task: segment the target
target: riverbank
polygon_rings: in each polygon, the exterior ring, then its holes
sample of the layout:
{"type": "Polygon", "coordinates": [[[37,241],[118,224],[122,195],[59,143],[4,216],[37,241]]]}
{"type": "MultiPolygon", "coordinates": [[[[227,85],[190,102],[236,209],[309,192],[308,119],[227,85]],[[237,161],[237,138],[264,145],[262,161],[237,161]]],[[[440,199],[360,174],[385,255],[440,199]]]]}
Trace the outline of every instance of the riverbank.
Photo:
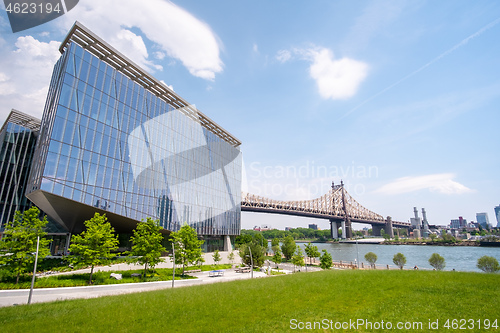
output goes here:
{"type": "MultiPolygon", "coordinates": [[[[494,246],[490,245],[482,244],[486,242],[470,241],[463,240],[461,241],[452,242],[430,241],[420,241],[410,239],[412,240],[401,240],[397,241],[393,240],[385,240],[379,244],[386,245],[417,245],[440,246],[494,246]]],[[[498,242],[496,246],[500,248],[500,242],[498,242]]],[[[488,241],[487,244],[493,243],[488,241]]]]}

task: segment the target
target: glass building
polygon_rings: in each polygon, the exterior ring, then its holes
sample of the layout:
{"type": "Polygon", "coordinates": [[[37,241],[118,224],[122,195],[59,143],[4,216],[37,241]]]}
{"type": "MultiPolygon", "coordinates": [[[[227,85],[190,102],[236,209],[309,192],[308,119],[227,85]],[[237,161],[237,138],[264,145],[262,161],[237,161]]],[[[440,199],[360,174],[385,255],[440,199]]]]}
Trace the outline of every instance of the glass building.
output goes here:
{"type": "Polygon", "coordinates": [[[77,21],[60,47],[62,54],[54,69],[42,121],[26,196],[54,220],[73,233],[82,232],[83,222],[93,216],[95,212],[104,213],[117,232],[129,234],[140,220],[150,217],[159,220],[165,231],[177,231],[183,223],[190,224],[206,241],[206,250],[229,250],[230,237],[240,233],[241,199],[241,142],[175,93],[136,65],[82,25],[77,21]]]}
{"type": "Polygon", "coordinates": [[[40,127],[40,120],[16,110],[12,110],[5,122],[0,131],[0,231],[2,231],[6,223],[13,220],[16,211],[24,211],[28,209],[32,206],[31,202],[26,198],[25,193],[34,150],[40,127]]]}

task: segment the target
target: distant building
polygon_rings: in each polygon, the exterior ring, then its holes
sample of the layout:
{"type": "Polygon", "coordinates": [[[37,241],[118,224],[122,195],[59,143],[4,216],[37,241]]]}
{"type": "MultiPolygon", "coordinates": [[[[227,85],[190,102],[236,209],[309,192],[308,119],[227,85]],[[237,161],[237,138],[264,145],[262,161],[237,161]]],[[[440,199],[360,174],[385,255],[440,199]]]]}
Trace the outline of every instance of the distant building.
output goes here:
{"type": "Polygon", "coordinates": [[[482,213],[476,213],[476,217],[477,223],[483,227],[484,228],[489,228],[490,226],[488,215],[488,214],[484,212],[482,213]]]}
{"type": "Polygon", "coordinates": [[[467,220],[460,216],[458,219],[455,219],[451,220],[450,227],[451,229],[455,229],[466,228],[467,226],[467,220]]]}
{"type": "Polygon", "coordinates": [[[494,208],[494,209],[497,222],[497,226],[495,227],[500,228],[500,205],[499,205],[494,208]]]}
{"type": "Polygon", "coordinates": [[[410,218],[411,226],[416,229],[420,229],[422,225],[422,221],[420,217],[418,215],[418,211],[416,207],[414,207],[414,218],[410,218]]]}
{"type": "Polygon", "coordinates": [[[292,227],[285,227],[285,231],[289,231],[293,229],[292,227]]]}
{"type": "Polygon", "coordinates": [[[308,227],[309,229],[318,230],[318,228],[317,224],[309,224],[308,227]]]}

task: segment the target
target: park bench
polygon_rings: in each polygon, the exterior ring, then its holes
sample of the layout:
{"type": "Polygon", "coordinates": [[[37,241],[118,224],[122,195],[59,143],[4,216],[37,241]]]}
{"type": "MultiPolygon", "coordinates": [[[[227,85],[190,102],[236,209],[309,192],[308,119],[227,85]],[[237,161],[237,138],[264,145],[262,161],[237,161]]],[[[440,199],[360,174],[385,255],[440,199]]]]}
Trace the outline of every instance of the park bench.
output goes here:
{"type": "Polygon", "coordinates": [[[224,271],[220,270],[214,270],[209,272],[209,277],[219,277],[224,275],[224,271]]]}

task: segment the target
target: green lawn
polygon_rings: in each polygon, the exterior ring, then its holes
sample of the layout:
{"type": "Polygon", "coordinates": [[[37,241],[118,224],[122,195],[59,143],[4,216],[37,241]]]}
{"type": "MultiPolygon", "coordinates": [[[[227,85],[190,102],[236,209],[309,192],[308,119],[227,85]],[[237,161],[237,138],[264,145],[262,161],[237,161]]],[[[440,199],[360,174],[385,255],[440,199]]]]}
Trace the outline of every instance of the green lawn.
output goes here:
{"type": "MultiPolygon", "coordinates": [[[[429,323],[438,321],[439,329],[434,332],[453,331],[444,328],[447,319],[474,319],[474,329],[467,329],[466,332],[483,331],[485,320],[500,320],[500,287],[500,274],[427,271],[356,271],[346,270],[342,271],[326,271],[229,282],[94,299],[67,301],[0,308],[0,326],[3,332],[266,332],[309,331],[297,329],[292,331],[291,326],[299,328],[300,323],[315,322],[332,324],[366,319],[374,325],[390,322],[395,331],[427,332],[429,323]],[[397,322],[405,323],[422,322],[422,329],[396,330],[397,322]],[[478,329],[478,319],[482,326],[478,329]]],[[[363,325],[354,330],[351,325],[346,331],[385,331],[380,329],[367,330],[363,325]]],[[[487,332],[499,330],[490,328],[487,332]]]]}
{"type": "MultiPolygon", "coordinates": [[[[145,273],[143,269],[119,271],[100,271],[96,268],[92,278],[93,285],[102,285],[145,282],[164,281],[172,280],[172,268],[162,268],[153,270],[149,269],[146,278],[138,277],[132,277],[132,273],[141,274],[145,273]],[[117,273],[122,274],[122,280],[117,280],[110,277],[110,273],[117,273]]],[[[35,283],[34,288],[53,288],[64,287],[87,286],[90,278],[90,273],[79,273],[81,274],[59,275],[41,277],[37,278],[35,283]]],[[[15,284],[15,276],[10,275],[3,281],[0,274],[0,290],[13,289],[29,289],[31,286],[31,276],[26,275],[21,278],[19,283],[15,284]]],[[[227,269],[232,266],[229,264],[222,264],[220,265],[203,265],[201,268],[202,272],[214,269],[227,269]]],[[[182,269],[177,268],[175,279],[191,279],[195,277],[188,276],[188,271],[185,276],[181,276],[182,269]]],[[[201,269],[199,266],[188,266],[185,271],[201,269]]]]}

